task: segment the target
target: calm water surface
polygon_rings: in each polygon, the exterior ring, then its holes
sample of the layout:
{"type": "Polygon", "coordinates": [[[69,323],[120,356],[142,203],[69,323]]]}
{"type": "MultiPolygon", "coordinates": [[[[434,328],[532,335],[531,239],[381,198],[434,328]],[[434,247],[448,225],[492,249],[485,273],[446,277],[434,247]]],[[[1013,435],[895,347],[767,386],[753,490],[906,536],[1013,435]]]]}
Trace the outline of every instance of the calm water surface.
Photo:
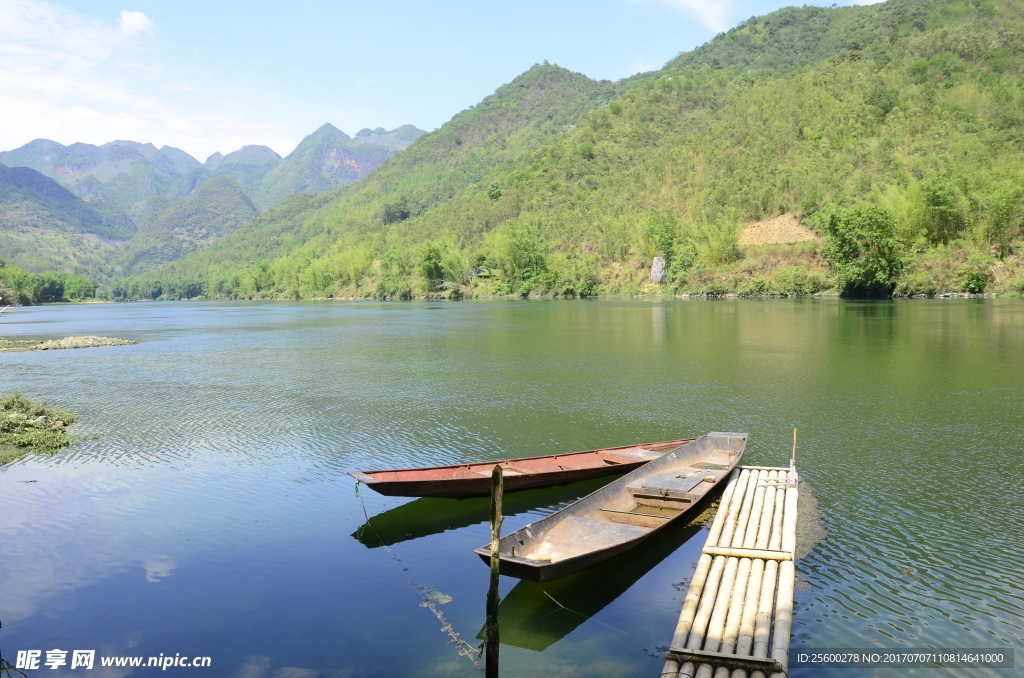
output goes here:
{"type": "MultiPolygon", "coordinates": [[[[1020,300],[732,302],[525,302],[380,304],[256,303],[123,304],[13,309],[0,317],[0,334],[15,339],[91,334],[136,339],[135,346],[0,355],[0,392],[15,389],[80,414],[80,445],[54,457],[30,457],[0,470],[0,650],[9,661],[21,649],[96,649],[99,655],[209,655],[212,669],[93,670],[93,676],[209,675],[248,678],[478,676],[442,625],[475,647],[483,622],[488,570],[470,551],[488,540],[485,501],[403,500],[357,491],[348,470],[440,464],[542,454],[696,435],[713,430],[750,432],[747,464],[785,464],[793,425],[800,428],[799,466],[816,491],[827,538],[800,562],[793,647],[1014,647],[1024,668],[1024,443],[1024,304],[1020,300]]],[[[502,580],[502,676],[656,676],[706,533],[685,527],[603,567],[545,586],[502,580]]],[[[520,527],[600,486],[594,483],[509,496],[505,532],[520,527]]],[[[792,676],[954,675],[952,671],[819,670],[793,669],[792,676]]],[[[970,671],[966,675],[1021,675],[1021,669],[970,671]]],[[[79,675],[46,669],[37,675],[79,675]]]]}

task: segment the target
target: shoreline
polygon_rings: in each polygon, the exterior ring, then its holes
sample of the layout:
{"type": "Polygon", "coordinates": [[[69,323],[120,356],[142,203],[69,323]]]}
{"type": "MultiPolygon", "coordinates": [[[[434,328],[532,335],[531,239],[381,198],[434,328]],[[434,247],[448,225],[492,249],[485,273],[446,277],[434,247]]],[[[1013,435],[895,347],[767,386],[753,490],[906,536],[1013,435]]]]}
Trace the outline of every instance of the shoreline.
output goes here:
{"type": "Polygon", "coordinates": [[[633,299],[638,300],[702,300],[741,299],[773,300],[792,299],[840,299],[852,301],[921,300],[944,299],[975,299],[1024,298],[1024,293],[1010,292],[944,292],[929,294],[897,294],[881,297],[845,297],[834,291],[812,294],[744,294],[732,292],[720,294],[689,293],[673,294],[607,294],[580,296],[568,295],[462,295],[454,296],[442,293],[413,295],[405,297],[391,296],[382,297],[370,296],[329,296],[307,297],[284,296],[264,297],[196,297],[176,299],[128,299],[112,301],[107,303],[150,303],[184,301],[208,302],[223,301],[330,301],[343,302],[402,301],[502,301],[565,300],[588,301],[633,299]]]}

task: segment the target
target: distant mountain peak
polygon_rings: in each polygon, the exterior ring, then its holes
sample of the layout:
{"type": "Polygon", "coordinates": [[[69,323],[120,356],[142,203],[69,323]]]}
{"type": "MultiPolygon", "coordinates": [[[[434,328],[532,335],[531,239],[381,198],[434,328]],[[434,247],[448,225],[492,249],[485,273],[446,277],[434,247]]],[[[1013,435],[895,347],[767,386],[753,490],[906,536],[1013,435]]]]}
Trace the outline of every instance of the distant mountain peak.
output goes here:
{"type": "Polygon", "coordinates": [[[236,164],[267,165],[273,165],[281,160],[281,156],[272,149],[266,146],[260,145],[246,145],[240,149],[228,154],[221,161],[221,165],[236,164]]]}
{"type": "Polygon", "coordinates": [[[328,121],[308,136],[315,136],[327,133],[331,133],[339,135],[347,139],[351,138],[341,130],[336,127],[328,121]]]}

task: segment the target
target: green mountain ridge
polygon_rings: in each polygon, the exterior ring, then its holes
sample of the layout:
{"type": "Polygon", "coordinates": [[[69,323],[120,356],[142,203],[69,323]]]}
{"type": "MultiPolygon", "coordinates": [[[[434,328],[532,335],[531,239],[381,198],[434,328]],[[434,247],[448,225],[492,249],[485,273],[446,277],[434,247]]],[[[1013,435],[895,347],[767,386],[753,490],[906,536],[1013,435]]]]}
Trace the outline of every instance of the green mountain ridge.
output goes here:
{"type": "Polygon", "coordinates": [[[103,202],[87,203],[53,180],[30,168],[0,166],[0,249],[14,266],[36,270],[60,270],[67,273],[84,274],[102,266],[109,252],[135,235],[135,226],[126,216],[103,202]]]}
{"type": "Polygon", "coordinates": [[[691,293],[802,294],[831,291],[855,294],[1024,291],[1021,230],[1024,219],[1024,83],[1024,5],[1019,1],[893,0],[881,4],[838,8],[789,8],[750,20],[668,63],[664,69],[615,83],[597,82],[554,66],[537,66],[379,166],[361,182],[281,213],[272,210],[200,253],[138,279],[122,282],[114,291],[119,298],[199,296],[300,297],[495,294],[691,293]],[[790,213],[818,237],[798,244],[738,245],[744,226],[790,213]],[[665,257],[669,273],[662,284],[649,282],[655,256],[665,257]]]}
{"type": "Polygon", "coordinates": [[[99,146],[78,143],[68,146],[42,139],[0,154],[0,161],[39,173],[81,200],[68,202],[60,213],[37,203],[30,212],[14,207],[15,196],[7,196],[0,204],[7,217],[0,238],[0,254],[33,271],[54,270],[87,274],[104,283],[123,275],[141,273],[203,247],[258,214],[257,203],[266,210],[288,195],[304,191],[321,192],[356,181],[394,151],[402,149],[423,132],[408,124],[391,132],[380,130],[354,141],[330,125],[324,125],[285,159],[265,146],[247,146],[226,155],[214,154],[204,164],[179,149],[121,140],[99,146]],[[87,230],[67,225],[71,209],[93,220],[87,230]],[[91,233],[101,239],[80,236],[76,233],[91,233]]]}
{"type": "MultiPolygon", "coordinates": [[[[362,181],[318,196],[312,200],[287,200],[237,231],[188,258],[188,263],[178,262],[131,283],[138,292],[128,295],[149,298],[161,295],[163,287],[176,290],[173,295],[209,287],[213,295],[232,296],[244,285],[252,285],[258,293],[270,292],[273,280],[268,261],[298,248],[317,236],[333,241],[339,221],[368,230],[380,225],[388,213],[417,215],[446,202],[523,153],[562,133],[589,110],[606,104],[622,94],[637,78],[615,82],[599,82],[555,66],[539,64],[500,89],[476,106],[461,112],[439,130],[423,135],[401,153],[388,158],[362,181]],[[207,273],[222,269],[224,273],[211,281],[207,273]]],[[[362,248],[350,255],[357,270],[364,271],[374,262],[369,250],[362,248]]]]}
{"type": "Polygon", "coordinates": [[[242,226],[257,215],[258,211],[239,183],[232,176],[222,175],[206,181],[187,197],[171,202],[131,240],[120,255],[118,262],[122,270],[139,273],[178,259],[205,246],[242,226]]]}
{"type": "Polygon", "coordinates": [[[257,204],[264,210],[275,205],[287,196],[299,193],[320,193],[358,181],[382,162],[395,150],[402,149],[423,132],[409,125],[390,132],[371,133],[354,140],[332,125],[327,123],[305,138],[292,153],[268,170],[255,193],[257,204]]]}

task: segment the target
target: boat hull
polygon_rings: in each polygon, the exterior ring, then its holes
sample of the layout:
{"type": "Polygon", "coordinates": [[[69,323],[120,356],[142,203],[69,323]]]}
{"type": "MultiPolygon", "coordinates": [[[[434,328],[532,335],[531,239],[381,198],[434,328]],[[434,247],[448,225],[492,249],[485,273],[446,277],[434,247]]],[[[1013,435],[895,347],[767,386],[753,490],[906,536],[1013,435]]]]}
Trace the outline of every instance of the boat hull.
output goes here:
{"type": "MultiPolygon", "coordinates": [[[[636,547],[651,536],[671,524],[684,524],[700,513],[710,497],[718,492],[744,455],[747,434],[713,433],[684,445],[586,496],[568,507],[503,537],[500,542],[499,574],[541,583],[554,580],[594,567],[636,547]]],[[[474,550],[484,562],[490,562],[490,544],[474,550]]]]}
{"type": "Polygon", "coordinates": [[[505,493],[570,484],[584,480],[628,473],[657,458],[663,453],[693,440],[693,438],[584,451],[564,454],[425,468],[348,472],[353,477],[382,495],[410,497],[465,498],[487,496],[491,493],[490,472],[496,464],[506,468],[503,484],[505,493]],[[639,450],[657,453],[639,456],[634,461],[628,456],[639,450]]]}

